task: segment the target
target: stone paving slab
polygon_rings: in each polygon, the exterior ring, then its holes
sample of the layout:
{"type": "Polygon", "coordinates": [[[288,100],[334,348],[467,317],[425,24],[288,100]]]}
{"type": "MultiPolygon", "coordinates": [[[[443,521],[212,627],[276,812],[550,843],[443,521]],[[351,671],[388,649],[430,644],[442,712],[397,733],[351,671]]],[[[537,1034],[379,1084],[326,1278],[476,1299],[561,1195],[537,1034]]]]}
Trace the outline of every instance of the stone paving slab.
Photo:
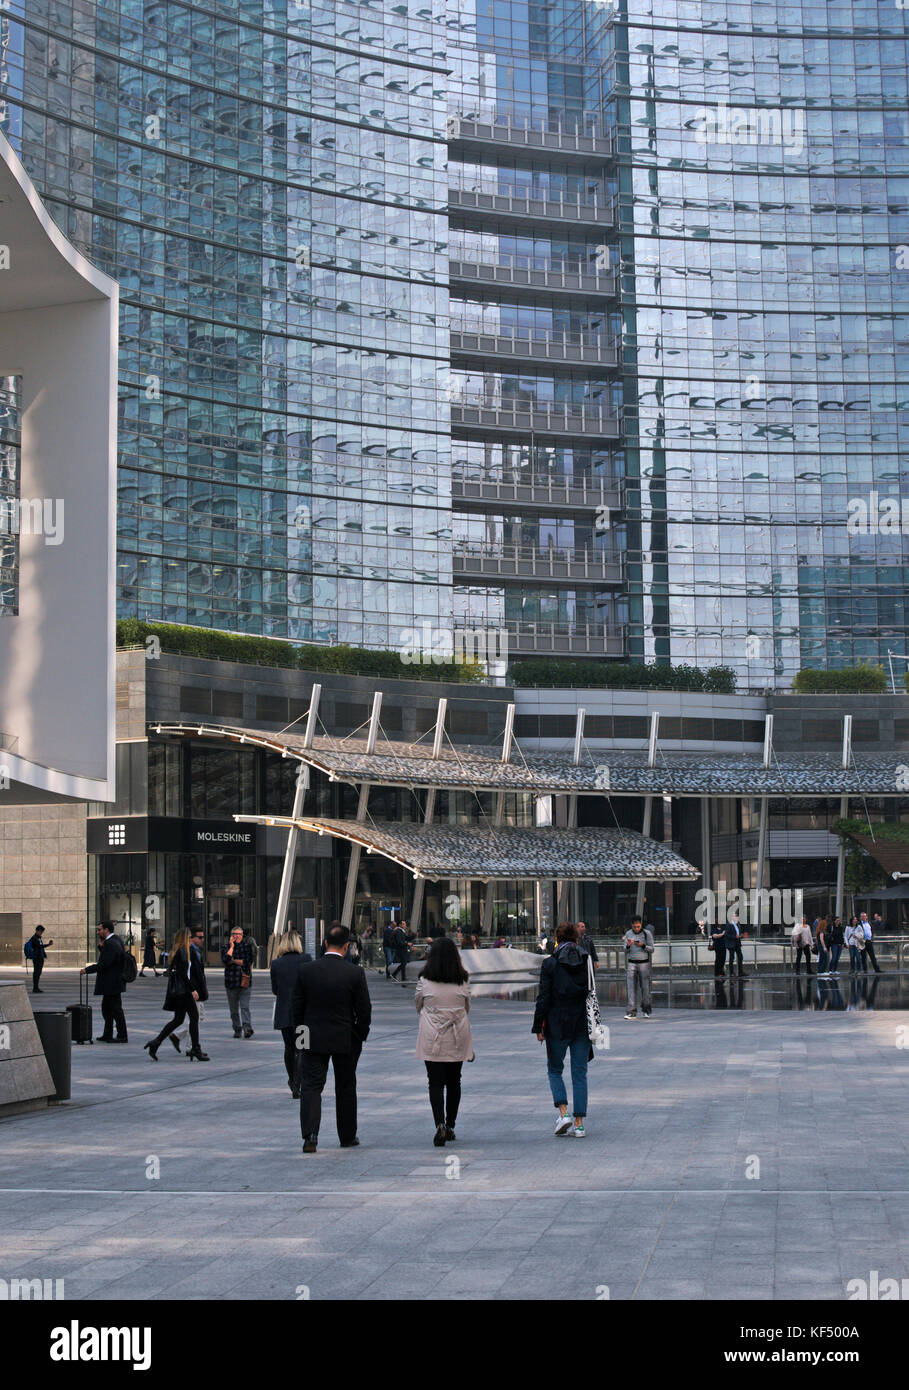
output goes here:
{"type": "MultiPolygon", "coordinates": [[[[266,977],[256,975],[252,997],[255,1038],[234,1041],[216,972],[202,1040],[213,1061],[191,1064],[165,1046],[156,1065],[140,1047],[162,1023],[163,980],[144,979],[128,990],[129,1047],[73,1047],[73,1102],[0,1121],[0,1277],[64,1278],[67,1297],[82,1299],[300,1299],[398,1299],[573,1298],[649,1299],[805,1297],[843,1301],[849,1279],[909,1275],[909,1055],[900,1045],[905,1013],[658,1010],[652,1024],[624,1022],[619,1009],[603,1009],[613,1048],[592,1063],[586,1140],[556,1139],[542,1051],[530,1033],[531,1004],[510,1000],[478,999],[471,1013],[478,1061],[464,1068],[464,1097],[456,1145],[434,1150],[424,1070],[413,1056],[416,1026],[411,992],[371,976],[375,1024],[359,1068],[361,1148],[338,1149],[329,1080],[319,1154],[302,1157],[297,1112],[284,1082],[281,1038],[273,1030],[266,977]],[[161,1163],[158,1180],[146,1175],[153,1157],[161,1163]]],[[[46,971],[40,1007],[58,1008],[76,997],[76,975],[46,971]]]]}

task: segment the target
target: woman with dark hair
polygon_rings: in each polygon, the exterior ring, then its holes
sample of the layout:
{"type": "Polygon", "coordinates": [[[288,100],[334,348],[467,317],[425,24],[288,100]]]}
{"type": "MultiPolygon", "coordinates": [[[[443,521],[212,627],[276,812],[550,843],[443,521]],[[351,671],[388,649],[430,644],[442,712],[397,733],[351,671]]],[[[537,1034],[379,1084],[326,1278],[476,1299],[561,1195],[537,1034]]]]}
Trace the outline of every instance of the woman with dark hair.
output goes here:
{"type": "Polygon", "coordinates": [[[553,1102],[557,1110],[555,1134],[560,1137],[570,1132],[575,1137],[585,1137],[584,1119],[587,1107],[587,1065],[593,1055],[588,1030],[586,1003],[589,988],[587,954],[579,947],[577,927],[571,923],[563,923],[557,928],[555,953],[542,963],[539,988],[532,1028],[540,1043],[546,1043],[548,1074],[553,1102]],[[570,1055],[574,1122],[568,1114],[567,1095],[563,1075],[566,1052],[570,1055]]]}
{"type": "Polygon", "coordinates": [[[457,946],[450,937],[440,937],[433,940],[416,987],[415,1004],[420,1017],[416,1056],[426,1064],[430,1102],[436,1127],[433,1143],[438,1147],[456,1140],[455,1127],[461,1096],[461,1074],[463,1062],[474,1058],[471,1032],[468,1016],[470,1000],[469,976],[462,964],[457,946]]]}

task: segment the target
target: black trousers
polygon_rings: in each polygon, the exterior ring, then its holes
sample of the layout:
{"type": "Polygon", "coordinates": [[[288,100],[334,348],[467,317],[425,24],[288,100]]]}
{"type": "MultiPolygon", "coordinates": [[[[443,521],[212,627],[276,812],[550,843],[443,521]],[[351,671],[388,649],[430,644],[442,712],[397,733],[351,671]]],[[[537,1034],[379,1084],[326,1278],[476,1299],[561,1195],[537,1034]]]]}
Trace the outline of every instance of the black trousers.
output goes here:
{"type": "Polygon", "coordinates": [[[176,1010],[173,1018],[160,1032],[155,1040],[155,1047],[159,1044],[184,1023],[187,1017],[189,1018],[189,1031],[192,1048],[199,1048],[199,1019],[197,1002],[189,995],[182,998],[176,1005],[176,1010]]]}
{"type": "Polygon", "coordinates": [[[101,1011],[104,1022],[102,1036],[106,1039],[113,1039],[115,1024],[117,1037],[127,1039],[127,1029],[125,1017],[122,1005],[122,993],[106,994],[101,996],[101,1011]]]}
{"type": "Polygon", "coordinates": [[[426,1061],[429,1095],[434,1120],[437,1125],[447,1124],[451,1129],[455,1126],[461,1098],[461,1084],[462,1062],[434,1062],[426,1061]]]}
{"type": "Polygon", "coordinates": [[[294,1088],[297,1084],[297,1072],[298,1050],[296,1046],[296,1028],[291,1025],[280,1029],[284,1043],[284,1062],[287,1074],[287,1079],[294,1088]]]}
{"type": "Polygon", "coordinates": [[[871,940],[867,940],[864,954],[870,962],[875,972],[880,973],[880,968],[878,964],[874,950],[873,944],[871,940]]]}
{"type": "Polygon", "coordinates": [[[322,1093],[327,1077],[329,1061],[333,1066],[335,1088],[336,1122],[339,1141],[343,1144],[350,1144],[357,1134],[356,1066],[363,1046],[356,1042],[354,1052],[330,1054],[304,1050],[300,1052],[299,1064],[301,1133],[304,1139],[310,1134],[318,1136],[321,1123],[322,1093]]]}
{"type": "Polygon", "coordinates": [[[806,964],[806,971],[809,976],[812,973],[811,968],[811,959],[812,955],[811,948],[805,944],[796,948],[795,965],[795,972],[797,976],[800,972],[803,953],[806,964]]]}
{"type": "Polygon", "coordinates": [[[398,955],[395,966],[391,973],[392,978],[400,972],[400,978],[402,982],[406,980],[407,956],[398,955]]]}
{"type": "Polygon", "coordinates": [[[743,971],[743,959],[741,943],[737,937],[735,944],[726,948],[729,960],[730,973],[734,969],[736,962],[740,973],[743,971]]]}
{"type": "Polygon", "coordinates": [[[726,958],[726,948],[725,944],[714,944],[714,973],[715,977],[722,977],[724,973],[726,958]]]}
{"type": "Polygon", "coordinates": [[[44,966],[44,962],[36,959],[33,962],[33,992],[38,989],[40,979],[44,966]]]}

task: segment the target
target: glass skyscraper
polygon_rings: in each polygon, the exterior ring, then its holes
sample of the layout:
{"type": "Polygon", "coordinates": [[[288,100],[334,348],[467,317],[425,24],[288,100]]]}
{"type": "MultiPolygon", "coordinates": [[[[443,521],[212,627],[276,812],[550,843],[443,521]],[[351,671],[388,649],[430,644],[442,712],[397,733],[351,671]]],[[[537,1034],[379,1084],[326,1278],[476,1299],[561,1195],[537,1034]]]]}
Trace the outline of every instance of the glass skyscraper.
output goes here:
{"type": "Polygon", "coordinates": [[[899,385],[909,366],[909,211],[906,14],[891,1],[767,2],[452,0],[441,6],[242,0],[229,4],[12,0],[0,17],[2,124],[66,235],[121,284],[119,613],[308,640],[396,647],[415,624],[508,629],[510,652],[730,664],[744,686],[787,685],[800,665],[837,665],[909,650],[903,535],[846,533],[849,499],[900,492],[908,417],[899,385]]]}

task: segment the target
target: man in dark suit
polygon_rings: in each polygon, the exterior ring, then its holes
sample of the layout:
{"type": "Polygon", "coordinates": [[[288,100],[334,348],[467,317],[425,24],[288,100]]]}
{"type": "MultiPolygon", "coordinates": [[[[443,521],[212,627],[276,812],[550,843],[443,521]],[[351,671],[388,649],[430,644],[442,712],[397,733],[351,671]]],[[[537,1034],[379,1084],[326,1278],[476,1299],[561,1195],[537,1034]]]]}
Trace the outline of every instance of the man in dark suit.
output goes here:
{"type": "Polygon", "coordinates": [[[43,925],[38,924],[30,941],[32,950],[31,957],[33,968],[33,993],[45,992],[39,986],[40,979],[46,960],[48,947],[53,945],[53,939],[45,943],[43,935],[45,929],[43,925]]]}
{"type": "Polygon", "coordinates": [[[126,1022],[122,1006],[124,947],[116,933],[113,921],[102,921],[97,929],[100,952],[97,962],[82,969],[81,974],[97,974],[94,995],[101,995],[101,1009],[105,1029],[96,1041],[110,1043],[126,1043],[128,1039],[126,1022]],[[117,1036],[113,1036],[115,1024],[117,1036]]]}
{"type": "Polygon", "coordinates": [[[292,996],[293,1023],[300,1054],[300,1116],[304,1153],[316,1153],[321,1120],[321,1099],[330,1060],[334,1071],[337,1129],[341,1147],[358,1146],[357,1129],[356,1067],[371,1022],[371,1005],[365,972],[361,966],[352,966],[346,961],[350,938],[349,929],[338,921],[332,923],[326,938],[326,953],[321,959],[301,965],[292,996]]]}

